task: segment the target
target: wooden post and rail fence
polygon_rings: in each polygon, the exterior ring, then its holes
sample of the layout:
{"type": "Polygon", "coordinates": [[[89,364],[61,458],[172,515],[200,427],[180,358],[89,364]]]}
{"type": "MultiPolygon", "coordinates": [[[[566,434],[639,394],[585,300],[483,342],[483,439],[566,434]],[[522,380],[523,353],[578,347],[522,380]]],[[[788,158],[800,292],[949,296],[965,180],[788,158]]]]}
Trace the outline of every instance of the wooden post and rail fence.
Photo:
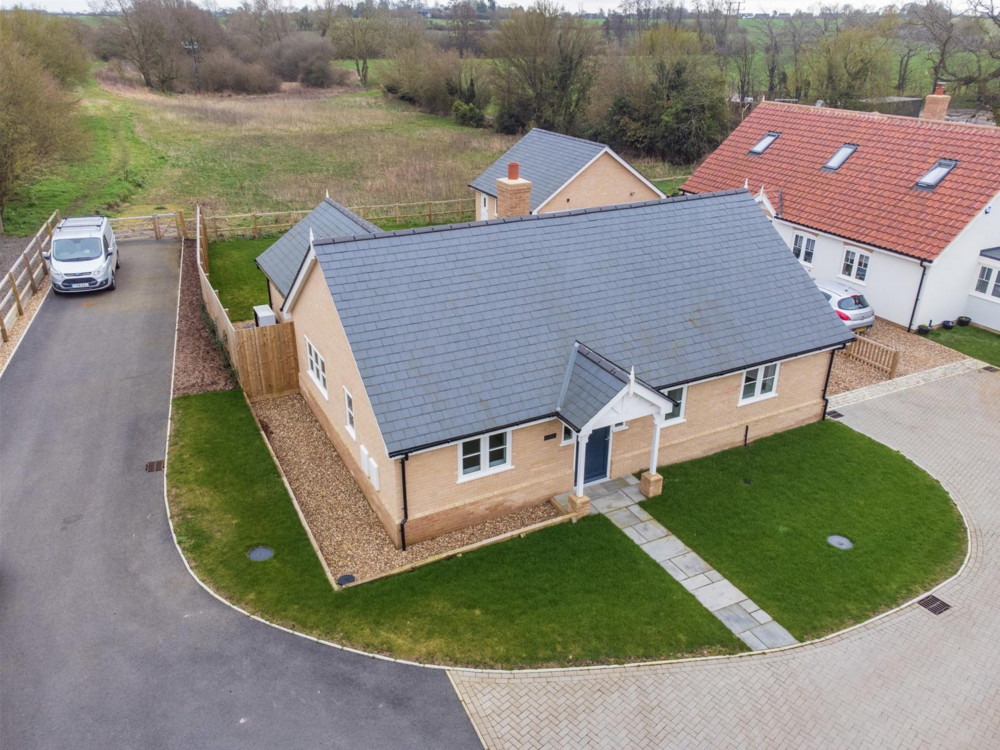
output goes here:
{"type": "Polygon", "coordinates": [[[196,255],[201,293],[207,313],[214,323],[216,335],[226,351],[240,385],[250,400],[298,392],[298,360],[293,322],[287,322],[261,327],[235,328],[229,317],[228,310],[223,305],[216,290],[212,288],[208,271],[206,223],[202,220],[200,205],[195,217],[196,255]]]}
{"type": "Polygon", "coordinates": [[[887,379],[893,379],[896,375],[899,358],[899,350],[864,337],[856,336],[854,341],[849,344],[841,353],[846,357],[866,364],[887,375],[887,379]]]}

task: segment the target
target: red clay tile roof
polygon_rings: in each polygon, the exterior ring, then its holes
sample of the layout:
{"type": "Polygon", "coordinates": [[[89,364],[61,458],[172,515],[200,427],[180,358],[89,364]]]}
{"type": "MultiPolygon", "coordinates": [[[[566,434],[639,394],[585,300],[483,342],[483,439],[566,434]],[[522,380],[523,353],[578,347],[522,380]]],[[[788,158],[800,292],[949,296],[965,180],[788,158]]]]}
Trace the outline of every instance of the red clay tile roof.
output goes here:
{"type": "Polygon", "coordinates": [[[744,186],[744,179],[754,195],[762,188],[776,211],[780,189],[783,220],[921,259],[933,260],[1000,190],[1000,128],[767,102],[760,105],[688,179],[681,189],[695,194],[744,186]],[[934,190],[917,189],[914,184],[941,159],[954,159],[959,163],[934,190]],[[858,144],[858,149],[836,172],[824,171],[823,166],[844,144],[858,144]],[[782,133],[761,156],[748,156],[749,150],[769,132],[782,133]]]}

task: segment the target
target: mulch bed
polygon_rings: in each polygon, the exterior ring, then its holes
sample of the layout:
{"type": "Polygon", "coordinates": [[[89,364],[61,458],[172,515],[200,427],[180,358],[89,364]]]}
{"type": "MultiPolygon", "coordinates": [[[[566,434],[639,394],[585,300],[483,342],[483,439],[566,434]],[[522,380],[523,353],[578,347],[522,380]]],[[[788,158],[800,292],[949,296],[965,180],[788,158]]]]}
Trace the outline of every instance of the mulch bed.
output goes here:
{"type": "Polygon", "coordinates": [[[186,395],[235,388],[236,383],[231,371],[226,365],[220,347],[206,325],[197,267],[195,242],[187,239],[184,243],[181,264],[181,285],[174,381],[174,396],[186,395]]]}
{"type": "MultiPolygon", "coordinates": [[[[924,371],[965,359],[965,355],[914,333],[907,333],[905,329],[878,319],[875,324],[865,337],[898,350],[900,354],[897,368],[896,377],[924,371]]],[[[888,379],[885,374],[868,365],[838,353],[835,357],[827,395],[833,395],[878,383],[888,379]]]]}
{"type": "Polygon", "coordinates": [[[294,492],[303,513],[332,574],[336,577],[349,574],[362,581],[423,559],[495,537],[561,515],[554,506],[547,502],[429,540],[410,545],[405,552],[396,549],[341,458],[302,397],[295,395],[255,401],[252,406],[294,492]]]}

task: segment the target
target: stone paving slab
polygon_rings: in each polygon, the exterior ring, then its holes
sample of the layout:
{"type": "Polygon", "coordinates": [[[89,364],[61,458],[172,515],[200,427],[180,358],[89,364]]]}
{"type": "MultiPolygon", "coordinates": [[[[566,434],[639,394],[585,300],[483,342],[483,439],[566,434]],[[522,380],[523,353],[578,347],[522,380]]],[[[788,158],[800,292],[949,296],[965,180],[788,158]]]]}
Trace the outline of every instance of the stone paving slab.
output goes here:
{"type": "Polygon", "coordinates": [[[737,587],[727,580],[722,580],[697,589],[694,593],[697,599],[710,611],[714,612],[739,602],[747,598],[737,587]]]}
{"type": "MultiPolygon", "coordinates": [[[[683,556],[687,551],[686,546],[676,536],[668,535],[640,545],[640,546],[652,559],[658,562],[666,561],[676,557],[683,556]]],[[[672,564],[685,575],[689,575],[674,562],[672,564]]]]}
{"type": "Polygon", "coordinates": [[[845,407],[843,422],[905,454],[940,479],[964,513],[970,531],[970,554],[963,572],[933,593],[953,607],[938,617],[914,604],[821,642],[775,653],[654,665],[526,672],[450,672],[454,684],[486,745],[494,750],[510,748],[721,748],[765,748],[777,750],[805,748],[1000,748],[1000,527],[1000,460],[1000,375],[974,371],[845,407]]]}

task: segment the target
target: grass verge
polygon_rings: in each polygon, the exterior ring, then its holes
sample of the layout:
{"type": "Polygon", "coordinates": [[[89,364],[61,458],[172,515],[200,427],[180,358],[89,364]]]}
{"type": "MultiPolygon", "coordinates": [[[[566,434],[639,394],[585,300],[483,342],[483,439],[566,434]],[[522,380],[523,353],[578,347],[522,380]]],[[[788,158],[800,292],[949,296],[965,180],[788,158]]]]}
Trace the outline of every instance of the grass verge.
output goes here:
{"type": "Polygon", "coordinates": [[[1000,367],[1000,335],[972,326],[956,327],[950,330],[934,329],[928,334],[929,338],[936,342],[979,360],[1000,367]]]}
{"type": "Polygon", "coordinates": [[[643,507],[801,640],[818,637],[864,620],[930,588],[956,571],[966,550],[962,518],[939,483],[900,454],[834,421],[812,424],[698,460],[663,468],[664,494],[645,503],[643,507]],[[854,549],[842,552],[826,543],[828,535],[841,534],[854,541],[854,549]]]}
{"type": "Polygon", "coordinates": [[[213,288],[217,289],[223,306],[229,309],[230,318],[233,322],[253,319],[253,305],[268,304],[267,280],[254,263],[255,259],[276,241],[277,237],[255,239],[240,239],[209,243],[210,276],[213,288]]]}
{"type": "Polygon", "coordinates": [[[364,649],[421,661],[507,668],[643,660],[746,650],[715,618],[606,519],[596,516],[544,530],[387,579],[333,593],[240,392],[224,391],[175,398],[167,480],[171,510],[180,544],[193,569],[212,588],[233,603],[273,621],[307,633],[364,649]],[[274,558],[262,564],[249,561],[246,551],[259,544],[274,548],[274,558]]]}

